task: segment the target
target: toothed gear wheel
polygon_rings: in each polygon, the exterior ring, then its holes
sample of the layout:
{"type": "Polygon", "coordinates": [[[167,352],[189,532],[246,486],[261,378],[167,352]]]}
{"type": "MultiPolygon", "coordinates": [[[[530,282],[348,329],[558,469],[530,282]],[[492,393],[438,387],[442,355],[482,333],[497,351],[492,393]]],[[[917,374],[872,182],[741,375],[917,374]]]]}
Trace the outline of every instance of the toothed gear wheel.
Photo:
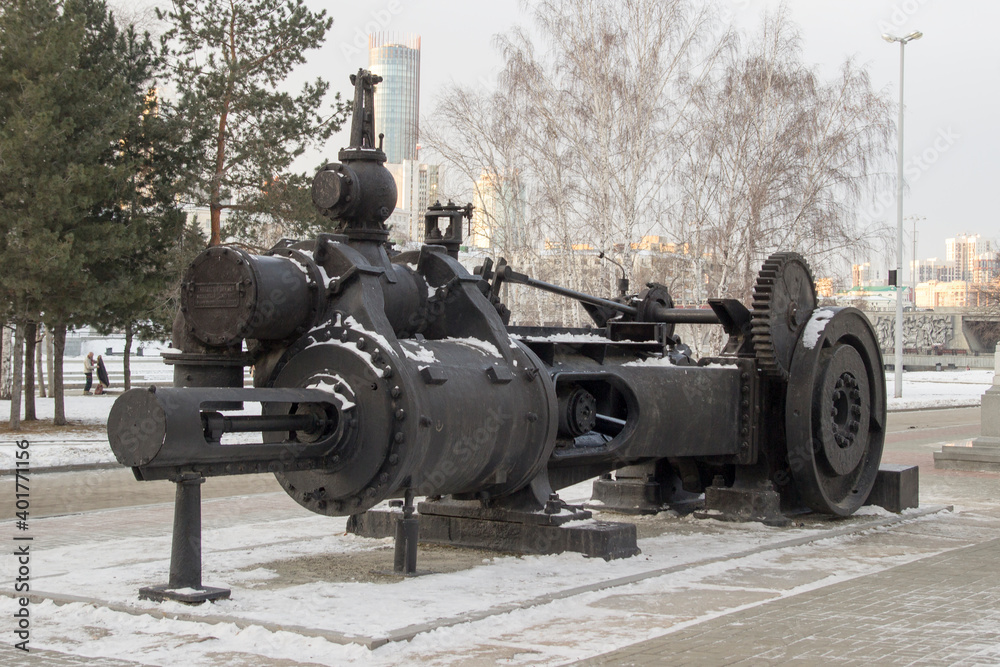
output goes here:
{"type": "Polygon", "coordinates": [[[759,367],[769,375],[787,380],[795,344],[817,303],[813,277],[805,259],[796,252],[779,252],[771,255],[763,265],[758,275],[753,295],[752,334],[754,348],[759,367]]]}

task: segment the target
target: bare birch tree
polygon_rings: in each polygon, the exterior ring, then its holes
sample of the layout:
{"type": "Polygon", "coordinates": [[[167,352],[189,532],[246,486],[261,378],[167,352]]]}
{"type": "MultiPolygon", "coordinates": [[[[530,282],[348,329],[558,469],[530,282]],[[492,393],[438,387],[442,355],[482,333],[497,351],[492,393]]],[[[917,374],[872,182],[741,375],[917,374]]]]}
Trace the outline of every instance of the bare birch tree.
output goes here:
{"type": "MultiPolygon", "coordinates": [[[[547,264],[559,265],[562,281],[577,289],[606,292],[616,286],[617,268],[597,260],[599,250],[614,256],[630,275],[635,246],[650,231],[664,230],[669,220],[669,185],[676,167],[677,147],[684,144],[692,83],[708,75],[720,60],[729,38],[718,30],[711,7],[686,0],[537,0],[525,3],[533,26],[518,28],[496,40],[506,63],[494,91],[486,92],[452,89],[443,97],[434,118],[438,126],[459,129],[423,137],[425,143],[442,155],[450,167],[474,173],[490,164],[479,160],[495,156],[528,184],[529,233],[533,234],[535,251],[555,250],[547,264]],[[487,104],[485,114],[469,113],[487,104]]],[[[575,320],[583,313],[574,307],[575,320]]]]}
{"type": "Polygon", "coordinates": [[[692,128],[698,138],[688,149],[678,175],[680,210],[677,235],[691,241],[698,256],[706,258],[712,294],[748,299],[761,262],[776,249],[798,250],[808,257],[815,270],[828,269],[831,262],[871,245],[884,230],[859,225],[857,210],[887,176],[888,161],[892,154],[892,102],[872,89],[867,73],[848,59],[835,79],[826,81],[801,61],[800,36],[783,7],[764,18],[762,27],[746,48],[736,52],[721,73],[698,92],[699,113],[692,117],[692,128]]]}
{"type": "MultiPolygon", "coordinates": [[[[776,249],[800,250],[820,270],[877,240],[879,230],[861,226],[856,213],[882,177],[887,178],[893,128],[890,98],[873,90],[866,72],[848,60],[830,81],[802,62],[799,34],[784,7],[766,16],[758,33],[743,42],[728,26],[717,25],[715,6],[686,0],[535,0],[525,3],[532,24],[496,38],[505,64],[496,84],[477,91],[454,87],[443,97],[432,119],[435,131],[422,139],[453,169],[475,182],[480,171],[516,170],[528,193],[528,228],[537,265],[557,272],[553,279],[583,291],[609,293],[615,288],[616,268],[595,258],[601,250],[622,264],[631,279],[638,270],[637,251],[646,235],[662,235],[676,248],[666,263],[676,275],[656,278],[694,300],[712,296],[749,297],[760,263],[776,249]]],[[[582,324],[578,307],[554,319],[582,324]]]]}

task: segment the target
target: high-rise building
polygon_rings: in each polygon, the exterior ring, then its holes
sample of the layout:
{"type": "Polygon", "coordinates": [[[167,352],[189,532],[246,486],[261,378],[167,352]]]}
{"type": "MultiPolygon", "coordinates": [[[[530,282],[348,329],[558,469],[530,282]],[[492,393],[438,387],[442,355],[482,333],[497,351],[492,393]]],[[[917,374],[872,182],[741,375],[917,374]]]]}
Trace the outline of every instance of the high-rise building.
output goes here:
{"type": "Polygon", "coordinates": [[[516,174],[512,177],[484,171],[475,184],[473,196],[474,208],[471,223],[470,245],[480,249],[499,248],[508,250],[525,242],[525,208],[523,184],[516,174]]]}
{"type": "Polygon", "coordinates": [[[861,264],[852,265],[852,288],[861,287],[867,287],[880,284],[882,279],[879,271],[873,268],[869,262],[861,264]]]}
{"type": "Polygon", "coordinates": [[[973,259],[972,266],[972,282],[976,284],[982,284],[989,283],[1000,277],[1000,252],[993,251],[982,253],[973,259]]]}
{"type": "Polygon", "coordinates": [[[991,251],[990,242],[981,238],[980,234],[963,234],[954,238],[946,239],[946,260],[949,264],[952,273],[948,280],[957,281],[973,281],[975,260],[991,251]]]}
{"type": "Polygon", "coordinates": [[[389,163],[399,164],[406,160],[416,160],[419,124],[420,37],[416,35],[397,35],[385,33],[369,34],[369,69],[384,80],[378,85],[374,101],[374,117],[376,134],[384,134],[383,148],[389,163]]]}
{"type": "Polygon", "coordinates": [[[921,283],[935,280],[943,282],[950,281],[954,272],[952,264],[943,262],[937,258],[930,258],[923,260],[911,261],[910,266],[911,271],[916,274],[917,282],[921,283]]]}
{"type": "Polygon", "coordinates": [[[441,169],[439,165],[422,164],[414,160],[405,160],[398,164],[389,163],[385,165],[392,175],[397,187],[397,202],[395,210],[388,220],[393,232],[392,238],[406,242],[422,242],[423,226],[423,217],[429,205],[437,199],[441,169]]]}

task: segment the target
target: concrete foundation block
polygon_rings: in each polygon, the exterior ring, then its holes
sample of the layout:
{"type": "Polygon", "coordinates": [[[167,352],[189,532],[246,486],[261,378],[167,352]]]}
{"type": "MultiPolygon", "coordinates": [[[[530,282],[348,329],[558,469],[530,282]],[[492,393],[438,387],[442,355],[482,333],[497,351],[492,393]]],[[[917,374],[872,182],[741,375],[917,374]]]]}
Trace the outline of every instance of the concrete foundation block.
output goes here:
{"type": "Polygon", "coordinates": [[[1000,386],[994,386],[988,390],[982,397],[981,402],[981,433],[983,437],[990,438],[1000,439],[1000,386]]]}
{"type": "Polygon", "coordinates": [[[781,511],[780,496],[770,483],[766,485],[739,487],[727,487],[714,484],[705,489],[705,509],[694,513],[697,518],[714,518],[718,520],[740,522],[757,521],[774,526],[788,526],[791,522],[781,511]]]}
{"type": "MultiPolygon", "coordinates": [[[[418,542],[484,549],[517,554],[556,554],[569,551],[607,560],[630,557],[638,554],[636,526],[632,524],[609,522],[574,522],[563,525],[551,525],[434,514],[418,514],[419,526],[418,542]]],[[[382,538],[394,536],[396,523],[400,514],[398,510],[377,509],[349,516],[347,531],[363,537],[382,538]]]]}
{"type": "Polygon", "coordinates": [[[641,479],[613,480],[598,479],[594,482],[591,501],[585,506],[591,508],[617,512],[627,514],[655,514],[663,509],[664,502],[659,484],[641,479]]]}
{"type": "Polygon", "coordinates": [[[935,468],[939,469],[982,472],[1000,472],[1000,438],[988,438],[982,437],[975,440],[968,446],[942,446],[942,452],[934,452],[935,468]]]}
{"type": "Polygon", "coordinates": [[[872,505],[879,506],[891,512],[899,513],[906,509],[919,507],[919,470],[917,466],[911,466],[892,464],[881,464],[872,490],[865,505],[872,505]]]}

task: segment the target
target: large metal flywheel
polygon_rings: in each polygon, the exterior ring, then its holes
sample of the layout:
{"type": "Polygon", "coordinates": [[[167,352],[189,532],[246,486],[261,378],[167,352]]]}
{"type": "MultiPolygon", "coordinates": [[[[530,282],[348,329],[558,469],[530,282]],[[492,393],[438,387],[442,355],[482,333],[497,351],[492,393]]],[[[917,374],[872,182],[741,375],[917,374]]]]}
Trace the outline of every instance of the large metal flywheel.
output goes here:
{"type": "Polygon", "coordinates": [[[875,482],[884,443],[886,416],[886,392],[882,358],[873,329],[863,313],[855,308],[819,308],[814,310],[793,349],[786,399],[786,427],[788,462],[796,486],[804,502],[814,511],[843,516],[853,513],[865,502],[875,482]]]}

